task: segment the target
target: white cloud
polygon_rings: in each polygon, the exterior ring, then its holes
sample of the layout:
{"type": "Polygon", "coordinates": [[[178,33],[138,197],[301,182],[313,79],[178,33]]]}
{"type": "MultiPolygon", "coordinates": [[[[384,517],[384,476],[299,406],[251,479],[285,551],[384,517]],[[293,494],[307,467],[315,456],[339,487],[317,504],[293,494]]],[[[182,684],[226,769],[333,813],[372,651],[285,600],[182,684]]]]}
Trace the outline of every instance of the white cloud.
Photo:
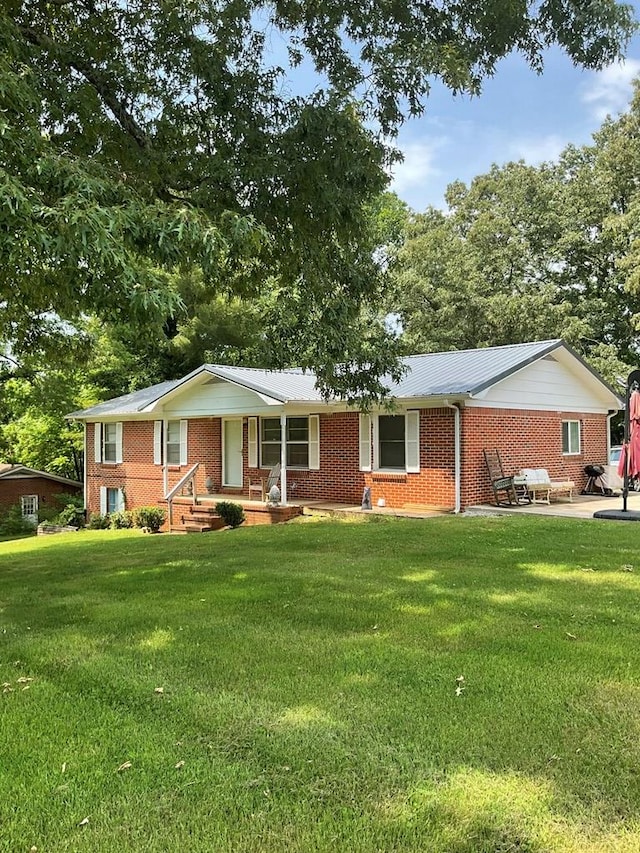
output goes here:
{"type": "Polygon", "coordinates": [[[435,165],[435,159],[437,151],[442,145],[442,140],[424,142],[412,142],[399,145],[404,155],[404,160],[393,165],[391,172],[392,181],[391,189],[402,196],[418,187],[441,172],[435,165]]]}
{"type": "Polygon", "coordinates": [[[568,143],[567,139],[562,138],[556,134],[549,134],[539,137],[523,137],[512,141],[509,146],[509,157],[517,160],[522,159],[530,165],[538,165],[543,162],[553,161],[557,159],[568,143]]]}
{"type": "Polygon", "coordinates": [[[632,82],[640,73],[640,60],[628,59],[624,62],[615,63],[598,72],[592,74],[591,79],[582,96],[583,102],[590,104],[594,118],[601,122],[609,115],[614,115],[625,110],[632,94],[632,82]]]}

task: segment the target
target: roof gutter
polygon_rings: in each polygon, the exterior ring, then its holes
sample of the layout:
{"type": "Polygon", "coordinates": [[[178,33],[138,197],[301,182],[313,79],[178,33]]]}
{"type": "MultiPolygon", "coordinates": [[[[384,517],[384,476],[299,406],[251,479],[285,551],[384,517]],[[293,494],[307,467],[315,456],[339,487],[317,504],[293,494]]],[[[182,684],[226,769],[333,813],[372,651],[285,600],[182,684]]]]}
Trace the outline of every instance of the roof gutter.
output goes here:
{"type": "Polygon", "coordinates": [[[444,405],[448,408],[454,411],[454,472],[455,494],[455,500],[454,513],[459,514],[461,510],[461,416],[459,404],[452,404],[445,400],[444,405]]]}

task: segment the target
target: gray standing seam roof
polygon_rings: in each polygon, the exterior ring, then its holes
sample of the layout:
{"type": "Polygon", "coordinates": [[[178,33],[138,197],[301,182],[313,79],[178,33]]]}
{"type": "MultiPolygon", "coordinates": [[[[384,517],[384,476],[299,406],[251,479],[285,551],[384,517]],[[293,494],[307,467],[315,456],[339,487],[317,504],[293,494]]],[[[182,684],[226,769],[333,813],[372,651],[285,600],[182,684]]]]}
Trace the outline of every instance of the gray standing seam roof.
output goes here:
{"type": "MultiPolygon", "coordinates": [[[[467,396],[476,394],[565,344],[559,339],[547,341],[409,356],[402,360],[408,371],[396,386],[389,380],[387,384],[393,396],[400,399],[426,397],[467,396]]],[[[278,371],[210,364],[206,364],[181,379],[164,382],[99,404],[67,416],[80,418],[130,414],[140,412],[171,391],[204,372],[283,402],[321,402],[323,398],[315,386],[315,374],[295,369],[278,371]]]]}

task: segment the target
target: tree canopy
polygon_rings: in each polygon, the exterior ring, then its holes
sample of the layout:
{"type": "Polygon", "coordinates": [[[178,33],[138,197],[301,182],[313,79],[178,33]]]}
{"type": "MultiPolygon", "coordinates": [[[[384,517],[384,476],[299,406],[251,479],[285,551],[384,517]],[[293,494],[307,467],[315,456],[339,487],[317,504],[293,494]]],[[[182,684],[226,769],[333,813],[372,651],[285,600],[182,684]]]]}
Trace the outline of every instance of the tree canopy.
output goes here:
{"type": "Polygon", "coordinates": [[[586,4],[559,0],[515,4],[509,0],[461,0],[455,3],[316,3],[305,0],[73,0],[5,0],[0,11],[0,338],[15,355],[58,345],[88,311],[120,324],[174,316],[183,303],[173,284],[176,274],[198,268],[213,293],[251,298],[269,279],[274,298],[265,335],[272,361],[316,368],[321,382],[348,397],[382,393],[377,377],[395,365],[396,348],[382,321],[380,267],[374,256],[367,206],[387,184],[386,167],[394,155],[385,143],[406,116],[421,112],[432,81],[438,78],[454,91],[475,93],[503,55],[517,50],[538,70],[546,47],[559,44],[576,63],[593,69],[619,57],[633,28],[631,7],[608,0],[586,4]],[[318,83],[307,92],[298,91],[294,74],[301,64],[315,69],[318,83]]]}

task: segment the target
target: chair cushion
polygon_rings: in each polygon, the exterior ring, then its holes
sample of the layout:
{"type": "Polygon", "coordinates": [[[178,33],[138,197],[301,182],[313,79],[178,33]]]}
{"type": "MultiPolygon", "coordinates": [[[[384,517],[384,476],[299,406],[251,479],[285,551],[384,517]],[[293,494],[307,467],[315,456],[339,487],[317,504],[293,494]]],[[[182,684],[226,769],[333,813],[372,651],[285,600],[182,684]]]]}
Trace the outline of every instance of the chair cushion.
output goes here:
{"type": "Polygon", "coordinates": [[[550,478],[547,469],[542,469],[524,468],[519,471],[521,476],[525,477],[527,484],[546,484],[550,482],[550,478]]]}

